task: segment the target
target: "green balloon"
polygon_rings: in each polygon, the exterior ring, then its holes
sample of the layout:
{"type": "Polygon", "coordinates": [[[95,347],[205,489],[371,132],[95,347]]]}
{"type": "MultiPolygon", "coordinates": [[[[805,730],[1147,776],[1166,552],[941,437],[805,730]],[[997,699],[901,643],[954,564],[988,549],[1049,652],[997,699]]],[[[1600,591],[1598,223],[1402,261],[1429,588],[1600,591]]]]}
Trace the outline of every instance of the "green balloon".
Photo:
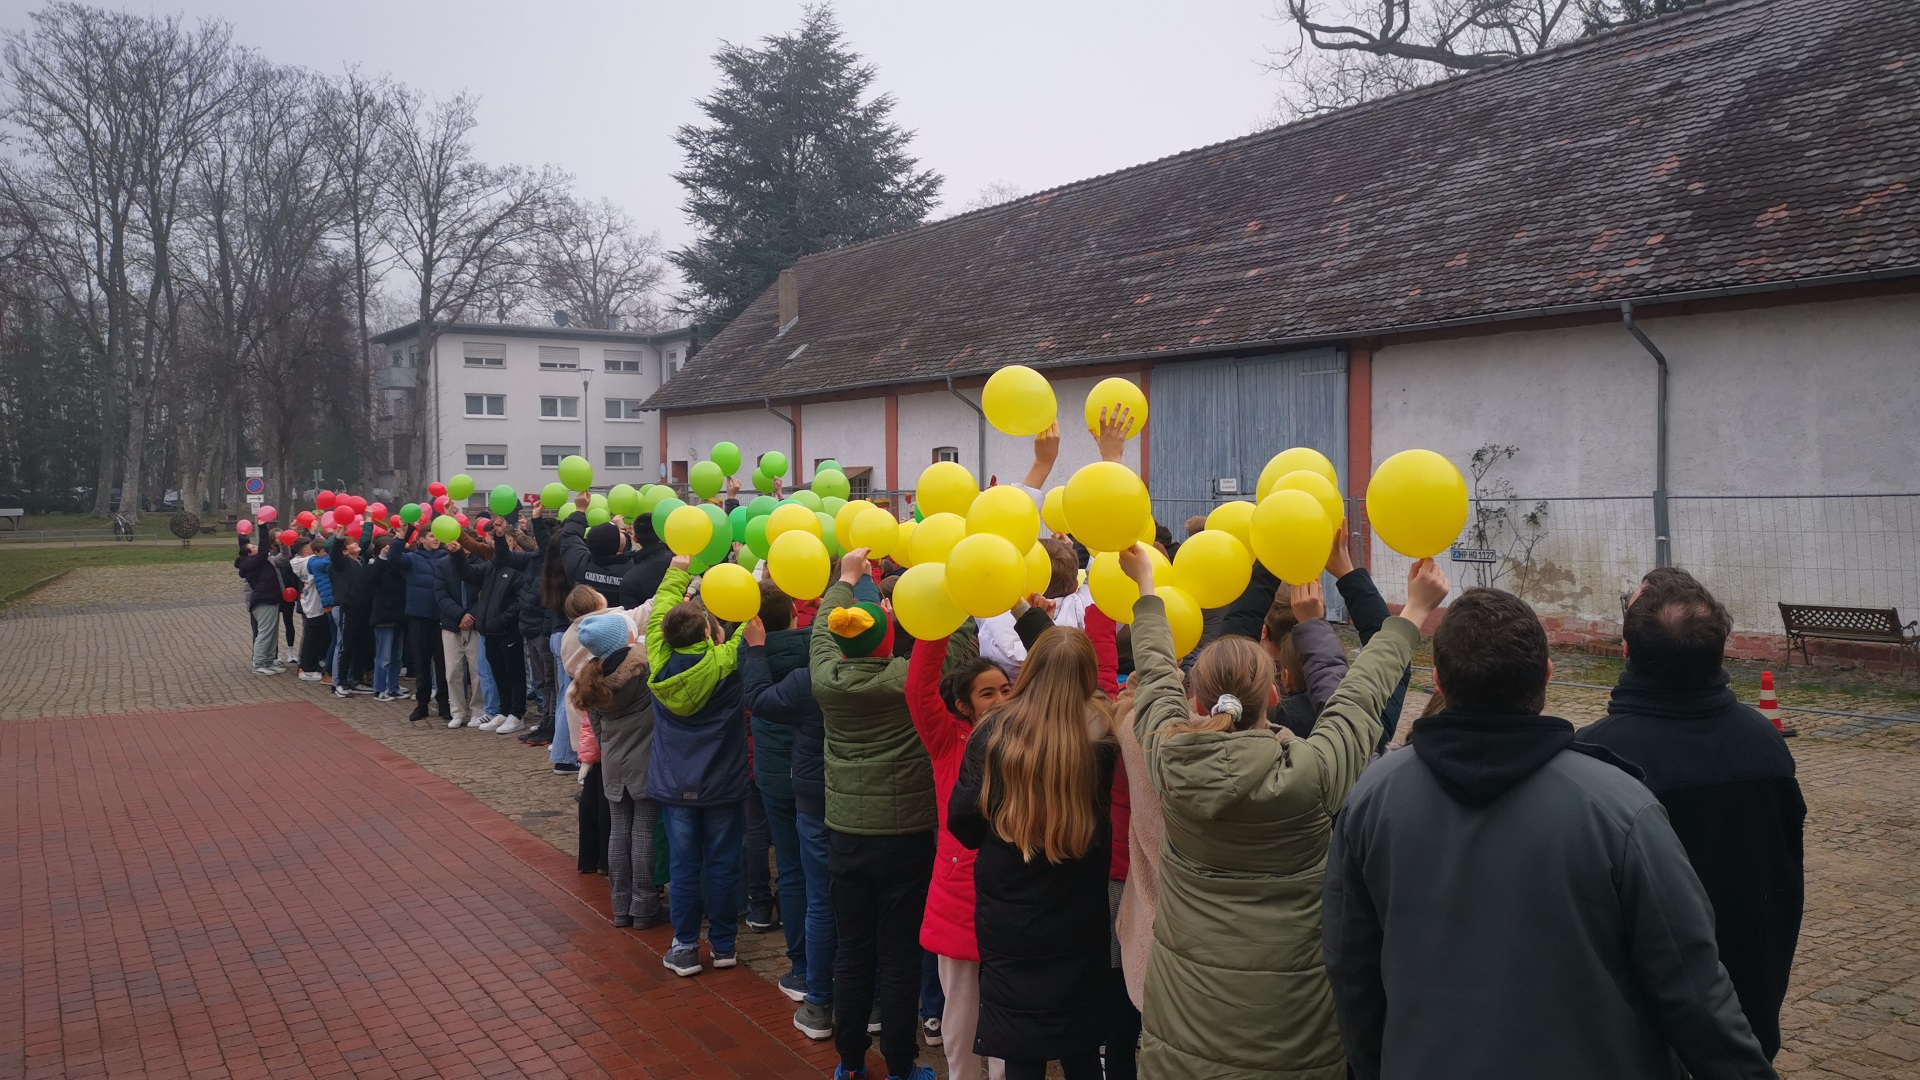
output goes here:
{"type": "Polygon", "coordinates": [[[758,558],[765,558],[768,551],[769,543],[766,536],[767,517],[752,517],[746,524],[742,542],[746,545],[746,549],[758,558]]]}
{"type": "Polygon", "coordinates": [[[730,553],[734,539],[727,512],[717,505],[710,503],[702,503],[699,508],[707,516],[713,527],[709,544],[697,557],[711,566],[724,562],[730,553]]]}
{"type": "Polygon", "coordinates": [[[830,458],[823,460],[816,465],[816,480],[819,472],[831,471],[844,472],[844,467],[835,460],[830,458]]]}
{"type": "Polygon", "coordinates": [[[720,492],[724,484],[725,476],[718,464],[710,460],[696,463],[692,468],[689,475],[689,485],[693,492],[703,499],[713,498],[720,492]]]}
{"type": "Polygon", "coordinates": [[[599,493],[594,493],[590,495],[589,504],[589,509],[599,508],[602,509],[608,509],[611,514],[607,496],[599,493]]]}
{"type": "Polygon", "coordinates": [[[751,517],[763,517],[771,513],[779,502],[768,495],[762,495],[753,499],[746,507],[751,517]]]}
{"type": "Polygon", "coordinates": [[[826,545],[830,554],[837,560],[844,553],[835,534],[835,522],[832,516],[824,512],[817,512],[816,516],[820,523],[823,541],[826,545]]]}
{"type": "Polygon", "coordinates": [[[461,535],[461,528],[457,520],[449,515],[442,515],[434,519],[431,526],[431,534],[443,543],[455,543],[461,535]]]}
{"type": "Polygon", "coordinates": [[[563,521],[577,511],[576,505],[570,501],[558,508],[557,515],[557,519],[563,521]]]}
{"type": "Polygon", "coordinates": [[[407,503],[401,508],[400,515],[403,521],[409,524],[416,524],[422,516],[422,507],[416,503],[407,503]]]}
{"type": "Polygon", "coordinates": [[[447,482],[447,493],[450,499],[457,501],[463,501],[469,498],[475,489],[475,482],[471,476],[461,473],[454,476],[447,482]]]}
{"type": "Polygon", "coordinates": [[[640,512],[641,496],[638,490],[627,484],[621,483],[611,488],[607,495],[607,506],[612,513],[625,519],[629,522],[637,518],[640,512]]]}
{"type": "Polygon", "coordinates": [[[770,451],[763,455],[758,467],[758,471],[775,478],[785,475],[787,468],[787,459],[783,453],[776,451],[770,451]]]}
{"type": "Polygon", "coordinates": [[[737,562],[742,568],[752,572],[759,563],[761,559],[750,550],[743,550],[738,554],[737,562]]]}
{"type": "Polygon", "coordinates": [[[831,497],[845,500],[850,493],[850,483],[844,473],[838,469],[817,471],[812,483],[812,490],[824,498],[831,497]]]}
{"type": "Polygon", "coordinates": [[[504,517],[514,513],[519,504],[518,496],[513,486],[502,484],[493,488],[488,497],[488,505],[495,515],[504,517]]]}
{"type": "Polygon", "coordinates": [[[917,502],[913,510],[913,520],[917,523],[924,520],[924,516],[922,511],[917,502]]]}
{"type": "Polygon", "coordinates": [[[822,509],[823,504],[820,496],[811,490],[801,489],[794,492],[790,498],[794,502],[798,503],[817,513],[822,509]]]}
{"type": "Polygon", "coordinates": [[[648,485],[641,493],[640,499],[639,512],[645,514],[652,514],[660,503],[675,496],[672,489],[664,485],[648,485]]]}
{"type": "Polygon", "coordinates": [[[730,527],[731,539],[735,542],[744,542],[745,526],[752,516],[747,506],[741,505],[726,513],[730,527]]]}
{"type": "Polygon", "coordinates": [[[584,491],[591,488],[593,479],[593,470],[591,464],[583,457],[576,455],[570,455],[563,458],[558,467],[559,481],[572,491],[584,491]]]}
{"type": "Polygon", "coordinates": [[[838,514],[847,504],[847,500],[841,497],[827,496],[822,499],[822,512],[837,520],[838,514]]]}
{"type": "Polygon", "coordinates": [[[664,539],[666,518],[675,510],[688,504],[676,497],[670,496],[659,501],[655,506],[652,512],[652,520],[656,536],[664,539]]]}
{"type": "Polygon", "coordinates": [[[756,470],[752,477],[752,484],[756,491],[768,494],[775,488],[776,479],[756,470]]]}
{"type": "Polygon", "coordinates": [[[741,452],[737,445],[729,441],[723,441],[714,446],[709,458],[718,465],[728,477],[734,475],[741,469],[743,461],[741,452]]]}
{"type": "Polygon", "coordinates": [[[607,508],[602,506],[592,506],[586,512],[586,521],[589,526],[596,526],[607,523],[611,519],[611,515],[607,508]]]}
{"type": "Polygon", "coordinates": [[[540,502],[543,507],[550,509],[558,509],[568,503],[569,491],[563,483],[557,482],[550,482],[543,487],[540,496],[540,502]]]}

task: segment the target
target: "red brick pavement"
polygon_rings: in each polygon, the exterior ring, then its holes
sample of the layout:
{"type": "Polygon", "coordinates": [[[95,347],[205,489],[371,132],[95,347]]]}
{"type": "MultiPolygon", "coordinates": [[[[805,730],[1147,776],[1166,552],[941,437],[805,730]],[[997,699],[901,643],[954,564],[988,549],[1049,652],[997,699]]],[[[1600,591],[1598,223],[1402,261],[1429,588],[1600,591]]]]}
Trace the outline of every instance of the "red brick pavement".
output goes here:
{"type": "Polygon", "coordinates": [[[832,1067],[832,1051],[793,1032],[789,1006],[774,986],[743,968],[680,980],[659,965],[671,932],[613,930],[604,878],[578,876],[571,860],[454,786],[305,702],[263,706],[5,723],[0,732],[0,854],[0,1077],[591,1076],[638,1077],[817,1077],[832,1067]]]}

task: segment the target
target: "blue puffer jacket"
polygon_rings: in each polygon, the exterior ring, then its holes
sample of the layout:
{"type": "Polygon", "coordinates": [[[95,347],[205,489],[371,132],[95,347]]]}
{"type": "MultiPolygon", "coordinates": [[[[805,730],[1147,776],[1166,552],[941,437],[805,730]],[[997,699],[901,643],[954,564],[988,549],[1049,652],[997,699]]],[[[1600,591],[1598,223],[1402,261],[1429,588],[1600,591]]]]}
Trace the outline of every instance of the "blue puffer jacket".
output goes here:
{"type": "MultiPolygon", "coordinates": [[[[717,806],[741,802],[750,796],[747,740],[748,722],[745,715],[741,674],[736,670],[722,678],[705,704],[693,715],[680,716],[665,708],[656,708],[652,754],[647,775],[647,796],[663,804],[692,807],[717,806]]],[[[706,654],[702,652],[674,652],[659,677],[663,680],[698,664],[706,654]]]]}
{"type": "Polygon", "coordinates": [[[479,579],[484,573],[486,565],[458,553],[442,559],[434,567],[434,595],[436,614],[443,630],[457,632],[464,617],[471,614],[478,620],[479,579]]]}
{"type": "Polygon", "coordinates": [[[405,611],[408,618],[438,619],[434,583],[436,566],[447,557],[444,551],[415,550],[395,555],[404,573],[406,594],[405,611]]]}

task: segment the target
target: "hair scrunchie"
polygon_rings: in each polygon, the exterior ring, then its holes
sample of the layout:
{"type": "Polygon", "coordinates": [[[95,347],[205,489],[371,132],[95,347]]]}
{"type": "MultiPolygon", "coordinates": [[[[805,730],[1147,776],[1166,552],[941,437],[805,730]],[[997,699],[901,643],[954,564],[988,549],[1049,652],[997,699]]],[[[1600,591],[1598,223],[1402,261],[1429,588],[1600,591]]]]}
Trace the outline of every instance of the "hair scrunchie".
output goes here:
{"type": "Polygon", "coordinates": [[[1234,694],[1221,694],[1209,711],[1209,716],[1224,713],[1230,715],[1236,722],[1243,716],[1244,708],[1240,700],[1234,694]]]}

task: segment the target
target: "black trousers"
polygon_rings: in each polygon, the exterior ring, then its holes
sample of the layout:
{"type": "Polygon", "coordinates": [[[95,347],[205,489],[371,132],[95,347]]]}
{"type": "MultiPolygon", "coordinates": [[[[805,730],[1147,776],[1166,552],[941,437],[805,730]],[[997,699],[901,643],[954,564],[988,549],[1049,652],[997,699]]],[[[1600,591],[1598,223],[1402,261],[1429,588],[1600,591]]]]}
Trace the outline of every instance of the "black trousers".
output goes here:
{"type": "Polygon", "coordinates": [[[322,670],[326,658],[331,651],[332,637],[332,623],[329,615],[324,614],[317,616],[302,616],[302,631],[299,652],[299,667],[302,672],[318,672],[322,670]]]}
{"type": "Polygon", "coordinates": [[[1141,1013],[1133,1005],[1127,990],[1123,968],[1112,968],[1109,972],[1109,1026],[1105,1049],[1105,1080],[1137,1080],[1137,1049],[1142,1027],[1141,1013]]]}
{"type": "Polygon", "coordinates": [[[291,649],[295,646],[296,638],[295,616],[297,604],[283,601],[280,606],[281,615],[287,648],[291,649]]]}
{"type": "Polygon", "coordinates": [[[336,686],[366,685],[370,683],[373,657],[373,638],[369,607],[342,608],[340,661],[344,672],[334,672],[336,686]]]}
{"type": "Polygon", "coordinates": [[[605,796],[599,762],[586,765],[579,795],[579,831],[577,869],[580,874],[591,874],[610,870],[609,847],[613,827],[611,806],[605,796]]]}
{"type": "Polygon", "coordinates": [[[516,630],[507,633],[483,635],[483,642],[486,658],[498,690],[501,714],[524,719],[527,707],[527,677],[525,643],[516,630]]]}
{"type": "Polygon", "coordinates": [[[865,836],[832,831],[828,861],[838,940],[834,967],[836,1044],[843,1066],[862,1069],[872,1041],[866,1025],[877,999],[881,1025],[881,1047],[889,1075],[910,1076],[918,1051],[918,1008],[922,966],[919,936],[935,854],[935,834],[931,831],[895,836],[865,836]]]}
{"type": "Polygon", "coordinates": [[[416,712],[424,713],[429,700],[437,700],[439,713],[443,716],[449,716],[448,691],[440,625],[437,619],[408,616],[407,622],[407,638],[413,676],[415,683],[416,712]]]}
{"type": "Polygon", "coordinates": [[[744,910],[755,904],[771,904],[773,899],[770,860],[772,837],[765,809],[758,790],[754,788],[745,803],[745,823],[743,857],[745,868],[742,878],[744,900],[742,906],[744,910]]]}
{"type": "MultiPolygon", "coordinates": [[[[1102,1080],[1102,1066],[1098,1054],[1090,1054],[1079,1057],[1060,1060],[1065,1080],[1102,1080]]],[[[1045,1080],[1047,1073],[1047,1062],[1007,1060],[1005,1064],[1005,1080],[1045,1080]]]]}

